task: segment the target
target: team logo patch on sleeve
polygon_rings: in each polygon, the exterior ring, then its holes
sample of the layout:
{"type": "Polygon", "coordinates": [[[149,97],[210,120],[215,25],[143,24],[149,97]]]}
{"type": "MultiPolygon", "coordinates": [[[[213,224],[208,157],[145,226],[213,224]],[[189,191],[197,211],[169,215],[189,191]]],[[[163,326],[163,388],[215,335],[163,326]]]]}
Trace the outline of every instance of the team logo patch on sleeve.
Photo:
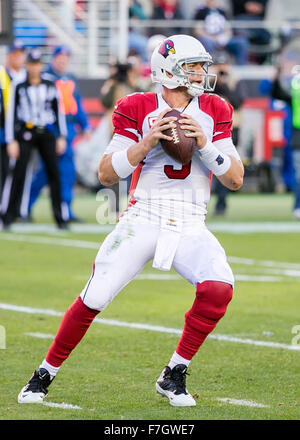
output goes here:
{"type": "Polygon", "coordinates": [[[218,165],[222,165],[224,161],[224,158],[220,155],[216,158],[216,163],[217,161],[218,165]]]}
{"type": "Polygon", "coordinates": [[[162,44],[160,46],[158,50],[159,53],[166,59],[170,52],[174,54],[175,52],[174,43],[172,40],[168,39],[169,40],[164,40],[162,44]]]}

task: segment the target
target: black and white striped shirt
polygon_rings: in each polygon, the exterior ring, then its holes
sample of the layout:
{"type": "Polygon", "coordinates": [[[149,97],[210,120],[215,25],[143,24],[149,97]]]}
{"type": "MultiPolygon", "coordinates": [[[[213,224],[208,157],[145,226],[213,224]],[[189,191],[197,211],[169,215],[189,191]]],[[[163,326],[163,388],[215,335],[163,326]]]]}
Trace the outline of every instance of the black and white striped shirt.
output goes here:
{"type": "Polygon", "coordinates": [[[7,143],[15,139],[15,132],[16,128],[28,123],[34,126],[44,127],[56,125],[58,129],[58,135],[66,137],[67,133],[66,123],[64,114],[59,110],[59,96],[58,91],[54,83],[46,79],[42,78],[40,83],[36,85],[32,85],[27,81],[14,85],[12,83],[12,89],[10,95],[10,99],[5,120],[5,130],[7,143]]]}

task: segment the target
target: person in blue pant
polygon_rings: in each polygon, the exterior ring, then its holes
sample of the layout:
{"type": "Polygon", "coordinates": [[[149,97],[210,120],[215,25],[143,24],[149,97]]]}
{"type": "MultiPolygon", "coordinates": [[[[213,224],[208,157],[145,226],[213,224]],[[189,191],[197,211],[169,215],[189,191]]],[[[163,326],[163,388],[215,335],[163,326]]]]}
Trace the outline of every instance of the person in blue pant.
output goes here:
{"type": "MultiPolygon", "coordinates": [[[[76,178],[76,173],[74,159],[74,154],[72,146],[75,136],[81,131],[86,140],[90,139],[91,133],[91,128],[88,122],[87,116],[82,106],[82,100],[77,81],[73,74],[67,71],[71,55],[70,49],[66,46],[62,45],[55,48],[52,54],[52,59],[48,68],[43,74],[44,78],[55,82],[60,94],[61,106],[61,111],[66,115],[67,131],[67,147],[65,153],[58,158],[61,183],[61,189],[64,213],[64,217],[70,221],[80,221],[74,214],[72,210],[73,188],[76,178]]],[[[48,181],[44,165],[41,165],[34,175],[32,180],[28,210],[28,217],[31,218],[30,214],[33,206],[38,198],[42,188],[48,184],[48,181]]]]}

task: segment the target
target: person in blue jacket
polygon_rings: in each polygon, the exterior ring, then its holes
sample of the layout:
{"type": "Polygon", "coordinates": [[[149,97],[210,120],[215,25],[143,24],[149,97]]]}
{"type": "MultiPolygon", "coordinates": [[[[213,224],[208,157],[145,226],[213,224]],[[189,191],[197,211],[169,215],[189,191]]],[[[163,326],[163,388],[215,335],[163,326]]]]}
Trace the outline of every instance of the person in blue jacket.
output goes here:
{"type": "MultiPolygon", "coordinates": [[[[76,178],[76,174],[72,144],[77,134],[81,131],[86,140],[90,139],[91,133],[91,128],[88,122],[87,116],[82,106],[82,100],[77,81],[73,74],[67,71],[71,55],[70,49],[66,46],[62,45],[55,48],[52,54],[52,59],[48,68],[43,74],[44,78],[55,82],[60,94],[61,106],[61,111],[66,115],[67,131],[67,147],[65,153],[59,157],[59,167],[61,183],[61,187],[64,215],[71,221],[80,221],[74,214],[71,206],[74,195],[73,188],[76,178]]],[[[28,210],[28,217],[31,218],[30,212],[40,193],[43,187],[47,185],[48,181],[44,165],[41,165],[34,175],[32,182],[28,210]]]]}
{"type": "Polygon", "coordinates": [[[285,141],[285,146],[283,152],[283,161],[281,174],[284,182],[288,190],[292,190],[295,185],[295,176],[293,168],[293,163],[291,143],[293,133],[292,110],[290,102],[281,94],[276,90],[281,90],[281,86],[279,89],[279,78],[280,70],[278,66],[278,71],[274,80],[264,79],[259,83],[259,91],[261,95],[270,97],[269,108],[272,110],[283,110],[285,114],[283,122],[283,133],[285,141]]]}

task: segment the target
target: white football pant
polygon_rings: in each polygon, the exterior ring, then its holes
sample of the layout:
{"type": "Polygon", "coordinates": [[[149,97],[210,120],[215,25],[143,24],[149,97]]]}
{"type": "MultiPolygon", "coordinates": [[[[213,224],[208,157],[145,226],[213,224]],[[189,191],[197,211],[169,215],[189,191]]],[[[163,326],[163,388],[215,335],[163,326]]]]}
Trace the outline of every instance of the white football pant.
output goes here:
{"type": "Polygon", "coordinates": [[[92,275],[86,284],[80,295],[85,305],[92,309],[103,311],[112,300],[144,267],[150,260],[154,259],[153,267],[167,270],[171,267],[184,278],[195,286],[207,280],[224,282],[233,285],[234,281],[231,269],[227,262],[225,252],[218,241],[202,222],[190,224],[178,233],[154,223],[148,222],[134,213],[134,209],[130,209],[128,213],[122,218],[111,233],[107,236],[100,248],[96,257],[92,275]]]}

